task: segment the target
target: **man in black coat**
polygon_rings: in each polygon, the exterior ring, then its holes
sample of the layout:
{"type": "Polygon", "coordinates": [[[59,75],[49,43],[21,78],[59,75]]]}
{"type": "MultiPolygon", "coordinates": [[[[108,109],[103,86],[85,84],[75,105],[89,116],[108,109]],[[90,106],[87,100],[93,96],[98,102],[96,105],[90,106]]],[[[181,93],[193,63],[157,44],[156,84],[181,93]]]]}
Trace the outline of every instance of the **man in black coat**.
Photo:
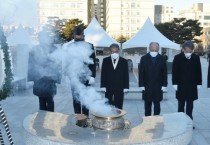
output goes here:
{"type": "Polygon", "coordinates": [[[56,48],[53,44],[52,38],[51,38],[49,33],[45,30],[44,30],[40,32],[38,36],[40,44],[36,46],[30,51],[29,55],[28,76],[28,81],[32,81],[34,82],[33,91],[34,95],[38,96],[39,98],[39,109],[42,110],[50,111],[54,112],[54,96],[56,93],[57,88],[55,83],[60,83],[61,79],[61,71],[62,65],[54,58],[53,57],[56,50],[56,48]]]}
{"type": "MultiPolygon", "coordinates": [[[[85,86],[89,86],[93,84],[94,84],[96,75],[96,69],[95,58],[96,60],[94,48],[93,44],[89,43],[84,41],[84,29],[80,26],[79,26],[75,28],[73,33],[74,37],[74,42],[72,43],[80,43],[78,42],[82,41],[92,48],[93,52],[89,57],[93,60],[94,64],[88,64],[88,68],[90,69],[91,73],[91,78],[88,80],[85,79],[87,78],[80,78],[81,84],[82,82],[85,86]]],[[[84,115],[89,116],[89,109],[84,106],[79,100],[80,97],[77,88],[76,90],[76,85],[72,84],[71,85],[71,89],[73,97],[73,105],[75,114],[86,114],[84,115]]]]}
{"type": "Polygon", "coordinates": [[[149,44],[149,48],[150,52],[142,57],[140,62],[139,71],[139,86],[142,91],[143,98],[144,102],[145,112],[145,116],[151,116],[151,108],[153,102],[154,108],[154,115],[159,115],[160,113],[160,102],[163,98],[163,91],[166,91],[167,83],[167,71],[166,60],[163,56],[158,53],[159,49],[159,44],[156,42],[152,42],[149,44]]]}
{"type": "Polygon", "coordinates": [[[185,103],[186,105],[186,113],[192,120],[193,118],[192,114],[193,108],[193,101],[198,99],[198,88],[200,88],[202,84],[202,80],[201,65],[199,56],[193,53],[194,45],[192,41],[186,41],[183,45],[183,50],[180,54],[176,55],[173,61],[172,74],[172,80],[173,86],[176,91],[176,97],[178,101],[178,112],[185,112],[185,103]]]}
{"type": "Polygon", "coordinates": [[[119,52],[120,52],[118,44],[112,44],[111,46],[110,44],[111,56],[104,58],[102,63],[101,78],[101,90],[105,92],[105,97],[108,98],[109,103],[117,108],[122,109],[123,107],[124,93],[127,93],[129,88],[129,80],[128,65],[127,60],[119,56],[119,52]]]}

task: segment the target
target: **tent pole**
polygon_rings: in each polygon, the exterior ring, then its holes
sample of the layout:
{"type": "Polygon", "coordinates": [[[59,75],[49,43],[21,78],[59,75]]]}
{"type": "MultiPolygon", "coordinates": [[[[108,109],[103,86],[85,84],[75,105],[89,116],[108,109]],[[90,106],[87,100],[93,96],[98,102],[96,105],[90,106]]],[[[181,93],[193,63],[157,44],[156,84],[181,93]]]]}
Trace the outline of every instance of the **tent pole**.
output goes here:
{"type": "Polygon", "coordinates": [[[120,42],[120,56],[123,57],[124,56],[124,52],[122,46],[123,42],[120,42]]]}

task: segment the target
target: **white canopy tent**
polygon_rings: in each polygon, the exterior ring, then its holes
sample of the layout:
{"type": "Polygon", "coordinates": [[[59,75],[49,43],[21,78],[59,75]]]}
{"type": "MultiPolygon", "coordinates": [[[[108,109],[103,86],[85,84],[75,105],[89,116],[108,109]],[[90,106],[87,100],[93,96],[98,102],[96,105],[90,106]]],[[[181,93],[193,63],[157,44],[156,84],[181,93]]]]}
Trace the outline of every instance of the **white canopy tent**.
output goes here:
{"type": "MultiPolygon", "coordinates": [[[[115,43],[119,45],[121,44],[119,43],[109,36],[106,32],[100,25],[94,16],[92,20],[89,24],[88,27],[84,30],[85,40],[86,41],[93,44],[95,48],[96,47],[108,47],[113,43],[115,43]]],[[[74,41],[73,39],[72,41],[65,43],[64,46],[69,44],[70,43],[74,41]]]]}
{"type": "Polygon", "coordinates": [[[86,41],[91,43],[96,47],[109,47],[112,43],[116,43],[116,44],[120,45],[120,44],[108,35],[105,31],[100,25],[94,16],[92,20],[89,24],[88,27],[84,30],[85,38],[86,41]]]}
{"type": "Polygon", "coordinates": [[[138,32],[129,40],[124,43],[123,44],[123,49],[131,48],[142,47],[148,47],[149,43],[152,42],[158,42],[160,45],[160,47],[169,48],[173,49],[180,50],[180,45],[175,43],[171,41],[158,31],[149,18],[148,18],[142,27],[139,32],[138,32]]]}

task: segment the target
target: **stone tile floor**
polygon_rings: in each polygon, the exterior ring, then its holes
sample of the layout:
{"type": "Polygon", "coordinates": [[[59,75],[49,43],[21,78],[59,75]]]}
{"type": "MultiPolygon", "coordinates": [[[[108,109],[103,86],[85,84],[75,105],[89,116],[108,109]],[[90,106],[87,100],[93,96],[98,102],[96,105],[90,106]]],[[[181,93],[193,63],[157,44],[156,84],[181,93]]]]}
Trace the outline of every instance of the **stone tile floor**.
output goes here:
{"type": "MultiPolygon", "coordinates": [[[[38,98],[32,94],[32,88],[24,91],[18,91],[14,92],[14,95],[7,99],[0,102],[4,110],[8,120],[10,129],[15,145],[25,145],[24,140],[22,124],[23,119],[29,114],[38,111],[38,98]]],[[[210,90],[206,88],[207,80],[207,76],[208,64],[206,59],[201,58],[203,78],[203,85],[199,92],[199,99],[195,101],[194,106],[194,114],[193,112],[194,119],[194,123],[195,129],[193,133],[193,137],[192,141],[189,145],[210,145],[210,90]]],[[[125,96],[124,104],[124,108],[127,112],[125,118],[130,120],[133,126],[141,122],[141,119],[144,114],[144,105],[140,93],[130,93],[125,96]]],[[[63,84],[58,86],[58,93],[55,97],[55,112],[61,112],[67,114],[73,114],[72,99],[70,89],[68,85],[68,81],[63,81],[63,84]]],[[[171,80],[171,76],[169,73],[168,78],[168,92],[164,94],[164,99],[161,103],[161,114],[177,112],[177,101],[175,98],[175,92],[172,87],[171,80]]],[[[134,70],[134,74],[130,72],[130,83],[132,87],[137,86],[136,74],[134,70]]],[[[96,80],[96,86],[98,86],[100,81],[100,70],[98,73],[96,80]]],[[[0,124],[0,128],[3,132],[3,135],[6,142],[6,138],[2,124],[0,124]]]]}

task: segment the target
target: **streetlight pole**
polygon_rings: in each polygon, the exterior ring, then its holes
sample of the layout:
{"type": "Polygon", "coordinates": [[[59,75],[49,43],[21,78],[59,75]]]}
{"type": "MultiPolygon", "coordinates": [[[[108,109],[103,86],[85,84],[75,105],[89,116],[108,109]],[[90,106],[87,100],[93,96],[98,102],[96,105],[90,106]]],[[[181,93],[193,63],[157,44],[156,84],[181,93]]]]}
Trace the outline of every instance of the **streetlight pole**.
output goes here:
{"type": "Polygon", "coordinates": [[[120,43],[120,50],[121,48],[120,52],[120,56],[123,56],[124,55],[122,45],[126,40],[125,38],[122,38],[119,43],[120,43]]]}

